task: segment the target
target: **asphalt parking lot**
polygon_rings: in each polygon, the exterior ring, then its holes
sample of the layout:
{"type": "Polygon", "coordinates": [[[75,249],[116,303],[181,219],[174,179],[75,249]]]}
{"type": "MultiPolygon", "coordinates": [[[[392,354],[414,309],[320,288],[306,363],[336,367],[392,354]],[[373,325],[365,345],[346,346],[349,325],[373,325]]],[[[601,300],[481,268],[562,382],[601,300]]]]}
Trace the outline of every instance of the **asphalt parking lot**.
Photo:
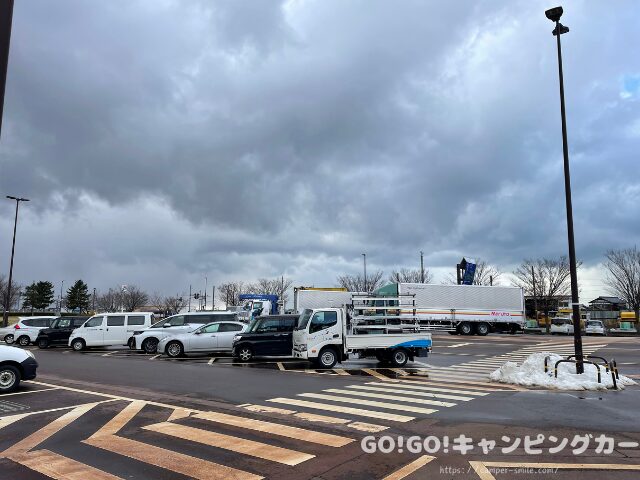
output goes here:
{"type": "MultiPolygon", "coordinates": [[[[433,355],[401,369],[379,368],[376,362],[355,359],[328,371],[316,370],[301,362],[282,359],[260,359],[248,366],[224,356],[202,356],[176,360],[122,349],[94,350],[78,353],[63,349],[33,350],[40,364],[38,379],[24,383],[20,391],[0,398],[0,478],[23,479],[60,478],[204,479],[241,478],[437,478],[476,479],[537,478],[623,479],[640,478],[640,422],[637,417],[640,389],[636,385],[619,392],[553,392],[489,383],[487,373],[506,360],[517,361],[535,350],[571,353],[571,338],[528,335],[492,335],[484,338],[435,335],[433,355]]],[[[621,337],[589,337],[584,340],[586,352],[616,359],[622,374],[640,378],[639,339],[621,337]]]]}

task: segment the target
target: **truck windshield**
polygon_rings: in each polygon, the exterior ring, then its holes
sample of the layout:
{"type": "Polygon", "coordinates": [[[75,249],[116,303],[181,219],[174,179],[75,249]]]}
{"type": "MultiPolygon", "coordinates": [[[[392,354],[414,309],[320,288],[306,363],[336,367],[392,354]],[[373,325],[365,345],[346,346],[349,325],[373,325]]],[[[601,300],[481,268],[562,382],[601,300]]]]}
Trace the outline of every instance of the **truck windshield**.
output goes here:
{"type": "Polygon", "coordinates": [[[313,310],[309,309],[305,309],[302,315],[299,317],[297,325],[294,330],[302,330],[306,329],[307,325],[308,324],[313,312],[313,310]]]}

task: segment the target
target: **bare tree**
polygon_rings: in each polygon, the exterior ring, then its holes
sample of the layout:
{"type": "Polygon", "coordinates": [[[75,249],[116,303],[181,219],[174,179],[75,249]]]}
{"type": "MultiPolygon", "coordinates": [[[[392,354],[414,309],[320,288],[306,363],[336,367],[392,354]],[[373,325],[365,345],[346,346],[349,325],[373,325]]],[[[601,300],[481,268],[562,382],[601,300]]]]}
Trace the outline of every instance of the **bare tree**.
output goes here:
{"type": "Polygon", "coordinates": [[[288,291],[291,287],[293,283],[292,280],[284,277],[279,277],[272,279],[261,278],[254,284],[247,285],[244,290],[249,293],[266,294],[275,294],[286,304],[289,298],[288,291]]]}
{"type": "Polygon", "coordinates": [[[138,287],[134,285],[129,285],[122,291],[122,302],[123,308],[127,311],[135,311],[136,309],[146,305],[149,299],[149,295],[138,287]]]}
{"type": "Polygon", "coordinates": [[[496,267],[487,263],[486,261],[482,260],[477,260],[476,267],[475,275],[473,285],[482,285],[486,286],[493,285],[498,285],[502,272],[496,267]]]}
{"type": "Polygon", "coordinates": [[[337,280],[338,286],[345,288],[349,291],[354,292],[371,292],[381,287],[383,283],[383,271],[379,270],[367,274],[366,283],[363,275],[358,274],[356,275],[344,275],[338,276],[337,280]]]}
{"type": "MultiPolygon", "coordinates": [[[[393,283],[423,283],[422,280],[421,282],[422,277],[420,269],[412,269],[402,268],[401,270],[392,272],[389,277],[389,281],[393,283]]],[[[431,283],[433,279],[433,275],[429,270],[425,268],[424,273],[424,283],[430,283],[431,283]]]]}
{"type": "Polygon", "coordinates": [[[22,289],[22,285],[12,282],[9,302],[7,302],[7,293],[8,283],[4,275],[0,275],[0,306],[3,312],[5,310],[10,310],[17,306],[19,302],[20,297],[22,289]]]}
{"type": "Polygon", "coordinates": [[[184,309],[187,305],[187,295],[177,295],[175,296],[169,296],[163,297],[160,304],[162,309],[166,315],[173,315],[177,314],[184,309]]]}
{"type": "Polygon", "coordinates": [[[221,297],[227,306],[237,305],[240,303],[239,296],[243,292],[244,286],[243,282],[229,282],[221,284],[218,288],[221,297]]]}
{"type": "Polygon", "coordinates": [[[640,250],[635,247],[619,250],[610,250],[606,252],[606,258],[605,267],[607,270],[605,281],[611,292],[626,301],[628,305],[635,313],[636,320],[640,318],[640,250]]]}
{"type": "Polygon", "coordinates": [[[123,296],[120,287],[116,288],[110,288],[107,292],[96,295],[96,308],[98,312],[116,312],[122,309],[123,301],[123,296]]]}
{"type": "MultiPolygon", "coordinates": [[[[526,259],[513,273],[515,277],[513,284],[524,289],[525,295],[534,296],[534,290],[533,286],[534,280],[532,269],[535,274],[535,298],[542,303],[542,307],[546,317],[549,318],[549,311],[554,301],[560,296],[569,296],[571,289],[569,263],[566,256],[562,256],[558,259],[550,259],[546,258],[534,260],[526,259]]],[[[551,326],[547,320],[546,325],[547,333],[551,326]]],[[[577,267],[580,267],[582,263],[578,262],[577,267]]]]}

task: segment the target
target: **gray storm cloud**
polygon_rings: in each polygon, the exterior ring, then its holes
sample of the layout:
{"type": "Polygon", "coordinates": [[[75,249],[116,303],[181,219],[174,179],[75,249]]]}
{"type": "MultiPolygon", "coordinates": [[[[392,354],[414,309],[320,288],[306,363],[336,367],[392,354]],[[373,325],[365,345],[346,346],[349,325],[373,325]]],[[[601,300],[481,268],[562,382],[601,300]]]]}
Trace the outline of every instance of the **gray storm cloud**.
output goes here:
{"type": "MultiPolygon", "coordinates": [[[[527,256],[563,254],[566,250],[556,56],[543,2],[388,2],[354,1],[97,2],[44,0],[16,3],[0,157],[0,190],[33,198],[25,221],[18,277],[24,280],[74,275],[98,284],[145,282],[151,287],[171,291],[206,271],[218,279],[292,274],[298,283],[333,283],[336,273],[359,268],[358,257],[365,250],[374,265],[387,270],[412,263],[421,249],[434,267],[451,265],[460,254],[480,256],[507,268],[527,256]],[[49,250],[52,255],[25,254],[49,250]]],[[[629,0],[612,9],[604,4],[581,2],[566,7],[565,17],[571,34],[563,36],[578,255],[593,266],[607,248],[631,245],[640,240],[640,181],[637,176],[640,141],[639,82],[640,62],[631,47],[640,43],[637,7],[629,0]]],[[[11,206],[1,205],[3,233],[10,230],[11,206]]],[[[2,234],[0,260],[8,256],[8,238],[2,234]]]]}

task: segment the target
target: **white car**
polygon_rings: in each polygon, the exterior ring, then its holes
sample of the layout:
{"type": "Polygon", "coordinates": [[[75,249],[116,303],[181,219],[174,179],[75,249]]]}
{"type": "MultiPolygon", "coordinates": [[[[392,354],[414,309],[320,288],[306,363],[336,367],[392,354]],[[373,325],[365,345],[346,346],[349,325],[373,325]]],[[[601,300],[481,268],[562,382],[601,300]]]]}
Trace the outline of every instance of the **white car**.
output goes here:
{"type": "Polygon", "coordinates": [[[105,313],[95,315],[87,320],[82,326],[75,329],[69,338],[68,345],[75,351],[81,351],[87,347],[100,346],[124,346],[128,344],[133,336],[134,332],[145,329],[150,327],[152,323],[153,313],[149,312],[119,312],[117,313],[105,313]]]}
{"type": "Polygon", "coordinates": [[[233,340],[236,334],[245,330],[248,326],[242,322],[232,321],[219,321],[205,325],[190,332],[166,337],[159,342],[157,348],[158,352],[163,352],[170,357],[180,357],[188,353],[216,352],[218,351],[231,352],[232,348],[233,340]]]}
{"type": "Polygon", "coordinates": [[[566,317],[557,317],[552,319],[552,323],[550,327],[550,334],[561,334],[570,335],[574,334],[574,327],[573,323],[571,319],[566,317]]]}
{"type": "Polygon", "coordinates": [[[30,351],[8,346],[0,346],[0,393],[8,393],[17,389],[21,380],[30,380],[35,378],[38,364],[34,356],[30,351]]]}
{"type": "Polygon", "coordinates": [[[596,320],[590,320],[586,322],[585,331],[586,335],[606,335],[606,330],[604,325],[602,321],[596,320]]]}
{"type": "Polygon", "coordinates": [[[56,316],[38,316],[34,317],[19,317],[19,321],[13,326],[13,332],[7,333],[4,336],[5,343],[9,344],[16,343],[22,346],[27,346],[35,342],[38,336],[39,331],[46,328],[49,328],[56,316]]]}
{"type": "Polygon", "coordinates": [[[151,354],[156,353],[159,341],[169,336],[173,336],[189,332],[203,325],[218,321],[237,321],[237,314],[233,312],[221,311],[208,312],[191,312],[184,314],[173,315],[156,323],[146,330],[136,331],[129,345],[131,349],[142,350],[146,353],[151,354]]]}

